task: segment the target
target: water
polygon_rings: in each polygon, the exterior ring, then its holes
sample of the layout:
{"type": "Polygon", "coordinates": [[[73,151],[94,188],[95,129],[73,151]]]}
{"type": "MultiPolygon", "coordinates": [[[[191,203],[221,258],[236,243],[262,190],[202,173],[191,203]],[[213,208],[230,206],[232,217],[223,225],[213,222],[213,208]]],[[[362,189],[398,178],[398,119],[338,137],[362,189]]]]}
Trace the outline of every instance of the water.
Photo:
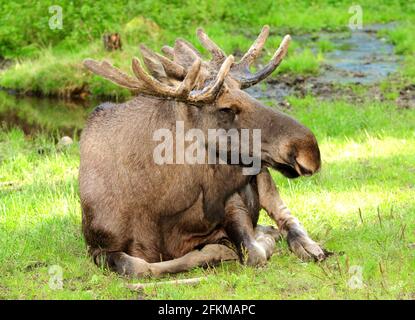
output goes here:
{"type": "Polygon", "coordinates": [[[98,103],[94,102],[68,101],[57,99],[29,97],[18,97],[10,94],[4,91],[0,90],[0,123],[1,127],[6,129],[15,126],[20,127],[28,135],[43,132],[57,132],[63,135],[69,135],[78,134],[83,127],[89,114],[98,103]]]}
{"type": "Polygon", "coordinates": [[[383,29],[390,28],[394,25],[374,25],[361,30],[353,31],[349,37],[339,36],[339,34],[330,34],[326,36],[338,49],[332,51],[325,54],[325,64],[329,66],[318,78],[321,82],[326,82],[346,84],[349,83],[372,84],[380,81],[398,69],[399,58],[394,53],[394,46],[386,42],[386,39],[377,37],[376,31],[383,29]]]}
{"type": "Polygon", "coordinates": [[[300,43],[305,47],[309,47],[317,54],[317,42],[321,40],[327,40],[334,46],[334,50],[325,53],[324,58],[322,71],[318,76],[306,78],[282,75],[276,81],[268,82],[266,86],[255,86],[247,89],[247,92],[256,98],[262,99],[273,100],[281,102],[288,96],[292,94],[301,94],[307,91],[311,87],[326,87],[333,84],[357,84],[370,85],[378,83],[397,70],[399,66],[400,57],[394,54],[394,46],[386,42],[386,39],[379,38],[377,34],[378,30],[391,29],[396,25],[392,23],[382,25],[378,24],[368,26],[363,29],[350,32],[327,33],[323,32],[319,33],[318,37],[310,34],[297,36],[293,35],[294,41],[300,43]]]}

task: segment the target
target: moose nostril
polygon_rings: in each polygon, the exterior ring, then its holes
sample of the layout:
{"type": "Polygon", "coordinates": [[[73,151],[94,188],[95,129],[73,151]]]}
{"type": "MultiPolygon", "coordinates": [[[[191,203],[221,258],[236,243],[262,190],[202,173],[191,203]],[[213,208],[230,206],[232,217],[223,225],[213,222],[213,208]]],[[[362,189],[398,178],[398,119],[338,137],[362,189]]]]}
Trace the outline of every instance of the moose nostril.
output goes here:
{"type": "Polygon", "coordinates": [[[310,169],[306,168],[297,161],[297,158],[295,161],[297,169],[301,175],[306,176],[311,176],[311,175],[319,170],[319,168],[318,168],[315,170],[310,169]]]}

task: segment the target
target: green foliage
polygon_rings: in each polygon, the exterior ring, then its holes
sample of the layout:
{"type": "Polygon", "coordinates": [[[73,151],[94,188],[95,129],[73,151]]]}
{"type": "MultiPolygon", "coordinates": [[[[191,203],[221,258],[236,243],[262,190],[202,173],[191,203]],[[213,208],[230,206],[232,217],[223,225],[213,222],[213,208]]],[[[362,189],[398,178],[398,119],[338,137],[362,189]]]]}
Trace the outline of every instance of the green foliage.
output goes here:
{"type": "Polygon", "coordinates": [[[396,53],[401,54],[415,54],[415,41],[414,43],[415,35],[415,25],[409,24],[410,23],[400,26],[386,32],[391,42],[396,46],[395,49],[396,53]]]}
{"type": "MultiPolygon", "coordinates": [[[[48,23],[53,13],[49,13],[49,6],[55,5],[49,1],[26,0],[13,2],[1,1],[0,8],[2,15],[2,23],[0,27],[0,54],[7,57],[31,56],[40,49],[50,45],[71,48],[85,45],[100,39],[103,33],[107,31],[125,33],[128,40],[141,41],[151,38],[160,45],[160,41],[171,41],[178,35],[188,38],[194,38],[194,31],[197,26],[203,26],[215,36],[225,35],[231,33],[240,33],[241,28],[248,32],[257,32],[258,26],[269,24],[276,28],[304,32],[317,31],[323,29],[345,29],[348,25],[350,1],[336,1],[324,0],[311,2],[307,0],[297,1],[274,1],[248,2],[240,0],[227,0],[223,1],[207,0],[200,1],[190,0],[183,1],[151,0],[138,1],[114,0],[110,2],[98,1],[64,0],[57,4],[63,8],[63,29],[49,29],[48,23]]],[[[415,12],[414,4],[404,1],[398,1],[374,0],[363,5],[365,23],[392,21],[415,12]]]]}
{"type": "Polygon", "coordinates": [[[322,55],[316,55],[309,49],[305,49],[300,52],[293,55],[289,55],[282,65],[277,69],[277,73],[283,73],[287,72],[292,73],[298,75],[314,75],[318,74],[321,60],[322,60],[322,55]]]}
{"type": "MultiPolygon", "coordinates": [[[[282,35],[287,32],[297,34],[327,30],[346,30],[351,15],[348,11],[351,3],[345,0],[339,1],[324,0],[316,1],[291,1],[287,0],[277,1],[272,0],[249,2],[238,0],[198,0],[175,1],[159,0],[146,0],[140,1],[114,0],[110,2],[98,1],[65,0],[59,1],[63,16],[63,28],[52,30],[48,24],[53,13],[49,13],[49,6],[56,4],[49,1],[0,1],[0,10],[2,14],[2,22],[0,26],[0,56],[17,59],[17,66],[0,73],[0,86],[27,91],[32,91],[46,95],[66,96],[82,88],[88,87],[93,95],[102,95],[124,98],[128,96],[129,92],[85,72],[80,64],[85,57],[108,58],[129,71],[131,56],[137,55],[137,45],[142,41],[155,50],[159,50],[164,43],[172,45],[175,39],[179,36],[187,39],[201,49],[195,36],[195,29],[201,25],[209,34],[227,53],[242,53],[249,47],[262,25],[269,24],[272,28],[273,33],[265,48],[266,56],[271,57],[277,45],[275,34],[282,35]],[[122,38],[124,51],[120,53],[109,53],[103,50],[102,35],[106,32],[119,32],[122,38]]],[[[390,34],[392,41],[396,42],[398,51],[410,56],[413,52],[413,16],[415,16],[415,7],[413,3],[406,1],[373,0],[362,5],[365,24],[407,19],[407,25],[390,34]]],[[[302,75],[317,74],[323,53],[333,50],[333,46],[329,41],[322,39],[317,44],[318,54],[314,54],[307,48],[291,48],[289,58],[281,65],[281,70],[302,75]]],[[[409,57],[406,76],[412,78],[414,68],[409,57]]]]}
{"type": "Polygon", "coordinates": [[[317,42],[317,46],[320,51],[321,52],[323,53],[333,51],[335,49],[335,45],[327,39],[321,39],[321,40],[317,42]]]}
{"type": "Polygon", "coordinates": [[[402,24],[392,30],[389,30],[384,33],[388,38],[395,46],[396,53],[404,55],[404,64],[402,70],[402,75],[406,77],[411,81],[415,81],[415,24],[413,20],[402,24]]]}

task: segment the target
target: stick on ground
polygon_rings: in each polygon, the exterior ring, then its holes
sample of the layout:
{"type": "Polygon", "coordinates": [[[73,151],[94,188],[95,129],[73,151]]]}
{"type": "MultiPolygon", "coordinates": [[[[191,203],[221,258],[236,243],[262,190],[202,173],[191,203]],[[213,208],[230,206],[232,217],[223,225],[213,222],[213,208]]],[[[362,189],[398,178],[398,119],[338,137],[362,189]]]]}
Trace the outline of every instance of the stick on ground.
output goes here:
{"type": "Polygon", "coordinates": [[[197,277],[199,278],[180,279],[168,281],[164,281],[147,283],[127,284],[126,286],[130,289],[136,291],[140,291],[148,287],[163,285],[168,284],[177,284],[194,285],[199,283],[203,280],[207,279],[207,277],[197,277]]]}

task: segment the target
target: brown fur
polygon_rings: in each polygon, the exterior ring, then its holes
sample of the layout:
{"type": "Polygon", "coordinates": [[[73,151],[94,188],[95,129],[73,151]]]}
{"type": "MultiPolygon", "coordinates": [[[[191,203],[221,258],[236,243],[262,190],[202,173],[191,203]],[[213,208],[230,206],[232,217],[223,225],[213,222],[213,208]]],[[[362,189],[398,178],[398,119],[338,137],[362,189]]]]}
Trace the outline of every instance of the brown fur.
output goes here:
{"type": "MultiPolygon", "coordinates": [[[[311,131],[290,117],[274,109],[264,106],[240,89],[240,83],[231,77],[226,77],[220,91],[212,102],[188,102],[183,100],[182,95],[172,99],[141,93],[126,103],[101,105],[91,115],[81,136],[81,159],[79,176],[83,231],[87,243],[96,262],[103,256],[109,265],[120,266],[134,265],[137,261],[134,257],[144,259],[146,264],[180,258],[205,245],[229,241],[236,247],[242,261],[244,249],[249,251],[248,264],[262,264],[270,255],[270,247],[264,246],[267,242],[262,231],[260,242],[254,229],[258,220],[259,210],[273,197],[279,197],[276,189],[269,186],[270,173],[263,171],[258,177],[243,175],[241,165],[219,164],[215,165],[201,164],[194,165],[188,164],[157,165],[153,159],[153,151],[158,142],[152,140],[154,131],[163,127],[175,131],[176,121],[184,121],[185,129],[200,128],[207,135],[208,129],[220,128],[227,129],[261,129],[262,144],[261,157],[264,167],[272,167],[291,178],[314,173],[320,168],[320,154],[316,140],[311,131]],[[257,181],[261,176],[269,177],[261,180],[257,181]]],[[[211,66],[203,64],[194,86],[201,88],[213,78],[211,66]]],[[[175,50],[186,50],[190,52],[181,54],[183,67],[188,68],[194,59],[191,47],[184,42],[176,42],[175,50]]],[[[267,212],[281,225],[290,217],[268,204],[267,212]]]]}

